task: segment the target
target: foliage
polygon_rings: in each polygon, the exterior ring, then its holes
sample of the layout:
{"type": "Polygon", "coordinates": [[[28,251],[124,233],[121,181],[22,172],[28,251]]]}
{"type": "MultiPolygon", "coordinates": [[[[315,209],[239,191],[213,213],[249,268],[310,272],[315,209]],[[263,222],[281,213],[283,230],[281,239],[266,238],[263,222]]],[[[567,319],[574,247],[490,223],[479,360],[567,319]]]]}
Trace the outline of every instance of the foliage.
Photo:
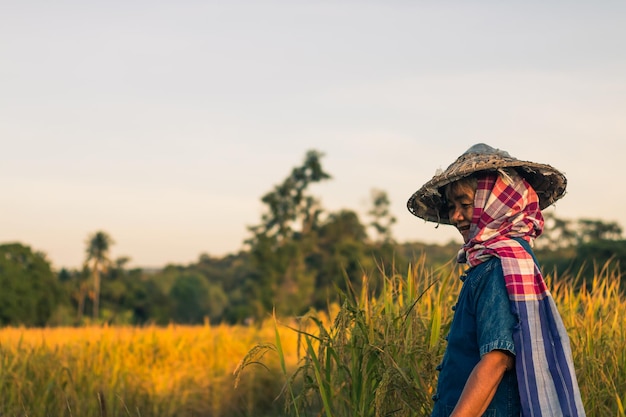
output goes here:
{"type": "Polygon", "coordinates": [[[206,320],[217,320],[222,314],[227,301],[224,293],[219,286],[209,284],[207,280],[202,276],[198,274],[192,274],[188,275],[179,275],[173,285],[170,291],[170,298],[172,305],[172,316],[173,322],[191,324],[200,324],[206,320]]]}
{"type": "Polygon", "coordinates": [[[580,230],[578,237],[578,243],[584,243],[595,242],[605,240],[616,240],[621,238],[622,232],[621,226],[614,222],[608,222],[596,219],[580,219],[578,222],[580,230]]]}
{"type": "MultiPolygon", "coordinates": [[[[98,231],[91,235],[87,238],[86,259],[85,264],[90,267],[93,278],[93,319],[97,321],[99,314],[100,292],[101,286],[100,282],[101,278],[101,273],[106,272],[110,264],[109,253],[110,247],[113,243],[112,239],[106,232],[98,231]]],[[[78,313],[83,314],[82,311],[78,313]]]]}
{"type": "Polygon", "coordinates": [[[322,168],[320,159],[324,155],[317,151],[312,150],[307,152],[303,164],[293,169],[288,177],[272,191],[263,196],[262,201],[267,207],[267,212],[262,215],[262,224],[249,228],[253,235],[247,242],[250,247],[251,262],[255,270],[250,275],[245,288],[248,297],[253,303],[252,315],[258,319],[273,308],[275,304],[279,306],[284,314],[299,314],[298,310],[309,303],[311,290],[314,284],[312,272],[307,270],[305,257],[314,247],[314,232],[317,227],[320,213],[319,204],[316,199],[307,192],[310,185],[331,178],[322,168]],[[275,303],[277,298],[281,298],[281,304],[275,303]]]}
{"type": "Polygon", "coordinates": [[[10,325],[43,326],[48,322],[60,297],[60,289],[49,263],[42,253],[33,252],[30,247],[17,243],[0,245],[0,304],[0,325],[10,325]]]}
{"type": "Polygon", "coordinates": [[[369,224],[376,232],[379,238],[379,241],[385,242],[389,242],[393,240],[392,227],[397,221],[396,217],[391,214],[390,207],[391,203],[386,192],[384,190],[372,189],[371,194],[372,206],[368,213],[371,216],[372,220],[369,224]]]}
{"type": "MultiPolygon", "coordinates": [[[[591,219],[566,220],[557,218],[551,214],[546,216],[546,236],[539,237],[536,253],[546,272],[553,272],[557,275],[575,274],[579,277],[578,284],[590,286],[599,266],[605,265],[610,262],[611,267],[621,270],[621,276],[626,276],[626,240],[621,239],[622,229],[617,223],[591,219]]],[[[626,290],[626,280],[622,284],[622,290],[626,290]]]]}
{"type": "Polygon", "coordinates": [[[588,243],[600,241],[612,241],[621,239],[623,231],[620,225],[615,222],[596,219],[583,218],[575,220],[557,218],[553,212],[545,212],[544,236],[538,241],[540,248],[554,250],[578,246],[588,243]]]}
{"type": "Polygon", "coordinates": [[[597,269],[602,266],[609,269],[609,274],[614,271],[619,273],[617,282],[618,288],[626,293],[626,281],[619,278],[626,275],[626,240],[610,241],[612,240],[598,240],[579,245],[576,249],[576,255],[572,264],[572,269],[581,271],[579,273],[584,280],[587,286],[592,285],[594,277],[597,276],[597,269]]]}
{"type": "Polygon", "coordinates": [[[308,187],[314,183],[330,178],[321,165],[322,154],[316,151],[308,151],[302,166],[294,168],[289,176],[271,192],[266,194],[262,200],[267,206],[267,211],[262,218],[262,224],[250,228],[254,236],[248,241],[253,269],[246,290],[254,306],[252,313],[257,319],[275,308],[280,316],[302,314],[311,306],[322,307],[335,299],[334,285],[345,273],[351,280],[358,280],[362,273],[361,261],[365,259],[366,237],[365,229],[354,212],[346,210],[322,216],[323,212],[316,198],[308,193],[308,187]]]}
{"type": "Polygon", "coordinates": [[[83,311],[93,307],[94,295],[93,291],[89,291],[89,279],[92,272],[86,267],[81,270],[72,270],[62,269],[58,274],[58,282],[62,290],[62,297],[49,324],[58,326],[79,325],[87,325],[95,323],[124,324],[138,324],[142,325],[148,323],[167,324],[170,319],[170,300],[160,284],[159,273],[137,269],[126,270],[127,258],[121,257],[109,263],[109,267],[101,273],[100,278],[102,282],[100,301],[99,316],[97,320],[83,315],[83,311]]]}
{"type": "MultiPolygon", "coordinates": [[[[246,250],[220,257],[201,254],[197,261],[184,265],[170,265],[155,270],[127,269],[129,257],[110,258],[111,236],[101,229],[86,238],[86,262],[82,269],[60,270],[52,287],[56,292],[45,300],[51,312],[45,321],[46,325],[81,325],[94,323],[137,324],[200,323],[207,319],[212,323],[259,323],[273,311],[280,317],[303,315],[311,308],[319,310],[339,301],[341,292],[360,291],[363,276],[369,276],[368,287],[373,296],[378,296],[386,284],[382,277],[398,270],[406,270],[410,260],[426,255],[429,268],[438,268],[454,259],[461,244],[453,241],[443,245],[432,245],[419,242],[397,242],[391,232],[395,221],[386,191],[371,189],[367,221],[363,222],[355,211],[344,209],[328,212],[311,192],[311,186],[331,178],[322,166],[323,153],[308,151],[301,165],[292,169],[287,177],[262,197],[265,210],[258,225],[251,227],[246,250]],[[84,311],[92,311],[91,317],[84,316],[84,311]]],[[[589,286],[599,266],[609,261],[623,275],[626,262],[626,241],[621,240],[622,229],[617,223],[591,219],[568,220],[558,218],[547,210],[545,232],[536,242],[536,252],[545,272],[560,276],[576,273],[580,278],[577,285],[589,286]]],[[[5,323],[23,322],[24,318],[14,302],[29,291],[20,286],[37,278],[24,279],[25,269],[4,270],[3,297],[8,300],[3,308],[5,323]]],[[[621,286],[626,292],[626,280],[621,286]]]]}
{"type": "Polygon", "coordinates": [[[372,219],[369,224],[378,235],[377,241],[369,241],[365,226],[354,211],[344,210],[328,213],[324,211],[316,198],[309,193],[309,188],[312,184],[331,178],[323,169],[321,162],[322,154],[316,151],[308,151],[302,165],[293,169],[287,178],[261,199],[268,206],[260,225],[249,228],[253,235],[248,241],[250,249],[250,270],[242,290],[251,305],[250,314],[257,319],[274,310],[280,316],[301,315],[310,307],[319,309],[338,300],[337,287],[347,291],[346,283],[358,290],[363,274],[375,271],[378,267],[391,268],[395,256],[391,226],[396,222],[389,210],[390,201],[383,190],[372,190],[372,208],[368,213],[372,219]]]}
{"type": "MultiPolygon", "coordinates": [[[[330,175],[323,170],[321,163],[322,153],[311,149],[306,154],[302,165],[293,169],[288,177],[272,191],[262,196],[262,202],[267,205],[268,210],[262,217],[262,224],[251,228],[251,230],[256,236],[260,235],[275,239],[277,244],[283,239],[289,238],[295,232],[294,228],[298,222],[304,235],[314,225],[318,215],[316,198],[306,193],[307,189],[311,184],[329,179],[330,175]]],[[[254,237],[251,244],[254,245],[254,237]]]]}

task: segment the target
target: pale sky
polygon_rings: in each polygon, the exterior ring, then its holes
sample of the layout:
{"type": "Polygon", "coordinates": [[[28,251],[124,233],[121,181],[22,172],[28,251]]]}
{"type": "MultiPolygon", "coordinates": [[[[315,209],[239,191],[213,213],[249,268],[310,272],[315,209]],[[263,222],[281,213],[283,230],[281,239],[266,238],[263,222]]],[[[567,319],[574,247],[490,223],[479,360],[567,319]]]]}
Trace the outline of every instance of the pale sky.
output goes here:
{"type": "Polygon", "coordinates": [[[359,212],[364,223],[371,188],[386,190],[398,221],[393,231],[399,241],[446,242],[458,236],[456,231],[417,219],[406,210],[406,201],[413,192],[473,144],[483,141],[520,159],[550,164],[566,173],[569,193],[550,210],[561,218],[597,218],[626,225],[626,197],[621,178],[626,148],[626,1],[537,1],[515,2],[477,1],[242,1],[120,1],[2,1],[0,13],[0,244],[18,241],[46,254],[55,269],[80,266],[83,260],[87,235],[102,229],[113,237],[112,257],[130,256],[132,266],[151,267],[194,262],[202,252],[218,257],[241,249],[250,225],[259,224],[263,208],[259,199],[298,166],[309,148],[324,152],[323,166],[334,178],[311,189],[327,210],[350,209],[359,212]]]}

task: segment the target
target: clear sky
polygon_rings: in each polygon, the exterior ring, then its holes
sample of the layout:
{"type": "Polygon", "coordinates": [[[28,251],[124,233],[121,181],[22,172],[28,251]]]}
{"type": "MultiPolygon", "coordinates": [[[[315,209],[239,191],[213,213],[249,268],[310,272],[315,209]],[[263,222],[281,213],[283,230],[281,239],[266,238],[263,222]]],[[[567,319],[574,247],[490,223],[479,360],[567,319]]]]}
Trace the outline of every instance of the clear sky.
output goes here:
{"type": "Polygon", "coordinates": [[[345,208],[366,212],[371,188],[385,189],[391,199],[397,239],[444,243],[457,235],[453,229],[424,222],[407,213],[406,200],[414,191],[473,144],[481,141],[507,151],[517,158],[550,164],[564,171],[569,180],[568,193],[552,210],[561,218],[597,218],[626,225],[626,196],[622,179],[626,147],[626,1],[527,1],[523,2],[386,0],[334,1],[211,1],[176,0],[38,1],[2,2],[0,19],[0,243],[18,241],[46,254],[55,268],[80,266],[83,259],[87,235],[101,229],[113,236],[112,257],[129,256],[134,267],[194,262],[201,253],[219,256],[240,250],[249,225],[259,224],[262,211],[260,197],[285,178],[311,148],[324,152],[323,166],[334,178],[312,190],[328,211],[345,208]]]}

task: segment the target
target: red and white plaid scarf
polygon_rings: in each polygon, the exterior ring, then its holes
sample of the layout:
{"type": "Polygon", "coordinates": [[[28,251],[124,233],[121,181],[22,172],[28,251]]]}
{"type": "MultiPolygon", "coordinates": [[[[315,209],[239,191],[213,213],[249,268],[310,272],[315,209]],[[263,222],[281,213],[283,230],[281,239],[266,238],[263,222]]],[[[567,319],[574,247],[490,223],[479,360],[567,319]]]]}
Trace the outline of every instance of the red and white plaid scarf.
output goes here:
{"type": "Polygon", "coordinates": [[[559,313],[540,271],[533,258],[516,239],[523,239],[530,242],[542,233],[544,221],[539,206],[537,194],[527,182],[514,172],[508,173],[502,172],[479,179],[475,196],[473,216],[470,232],[471,239],[465,244],[459,254],[459,262],[466,262],[472,266],[479,264],[494,256],[500,258],[512,311],[520,322],[513,334],[516,351],[516,370],[522,408],[522,416],[564,416],[581,417],[585,414],[575,374],[568,336],[559,313]]]}

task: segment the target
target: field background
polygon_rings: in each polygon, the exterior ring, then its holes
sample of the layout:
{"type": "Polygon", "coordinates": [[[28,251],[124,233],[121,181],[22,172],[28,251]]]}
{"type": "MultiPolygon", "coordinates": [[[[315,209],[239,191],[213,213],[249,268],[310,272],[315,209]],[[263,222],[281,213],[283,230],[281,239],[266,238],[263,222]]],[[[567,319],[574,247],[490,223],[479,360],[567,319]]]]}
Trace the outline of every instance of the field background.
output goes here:
{"type": "MultiPolygon", "coordinates": [[[[430,398],[436,379],[434,368],[445,347],[442,341],[451,317],[451,311],[459,286],[455,271],[429,272],[415,269],[403,277],[389,277],[382,295],[375,299],[368,294],[366,280],[360,294],[346,294],[341,308],[333,306],[325,314],[314,312],[298,320],[270,318],[253,326],[203,325],[199,326],[48,328],[32,329],[8,327],[0,330],[0,416],[235,416],[324,415],[328,416],[383,415],[394,405],[401,404],[393,415],[426,415],[430,409],[430,398]],[[392,384],[390,369],[402,376],[404,384],[392,384]],[[292,399],[289,410],[285,410],[286,399],[292,399]],[[239,380],[235,388],[235,369],[239,380]]],[[[623,416],[626,399],[626,299],[618,291],[619,277],[605,268],[590,285],[579,290],[565,280],[552,284],[554,295],[570,335],[582,394],[589,416],[623,416]]]]}

